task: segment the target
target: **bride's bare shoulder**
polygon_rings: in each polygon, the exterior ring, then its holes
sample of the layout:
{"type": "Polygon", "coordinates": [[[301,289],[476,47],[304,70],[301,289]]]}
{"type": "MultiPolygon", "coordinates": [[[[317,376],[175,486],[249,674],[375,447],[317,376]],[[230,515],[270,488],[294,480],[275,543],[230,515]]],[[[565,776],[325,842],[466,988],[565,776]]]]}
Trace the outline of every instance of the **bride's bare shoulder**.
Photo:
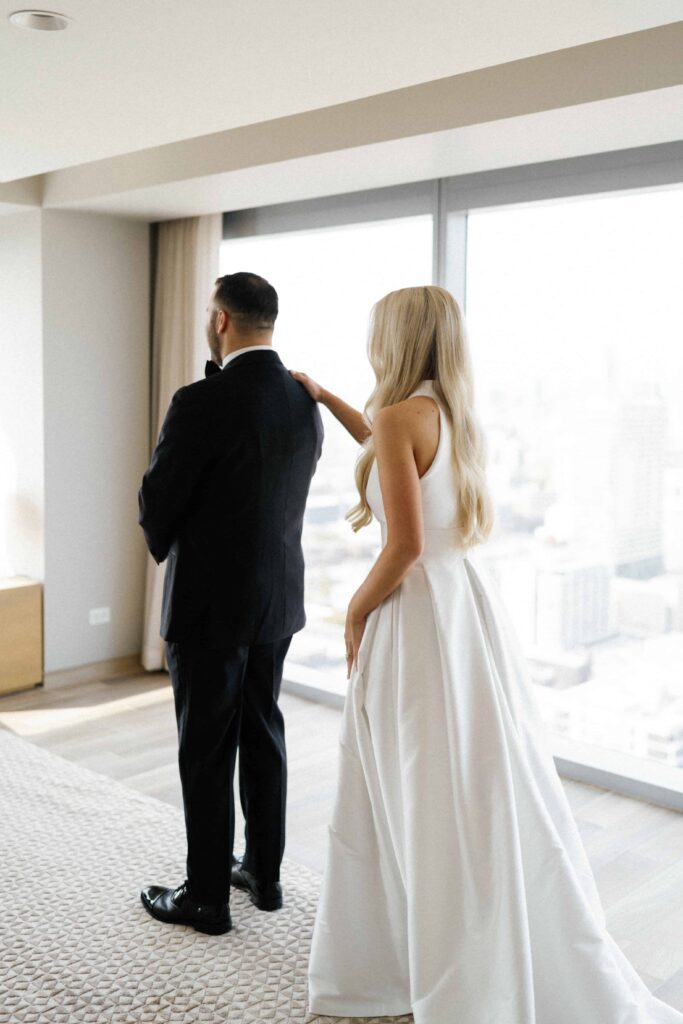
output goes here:
{"type": "Polygon", "coordinates": [[[377,431],[403,429],[415,429],[420,430],[438,418],[439,410],[437,402],[431,397],[427,395],[415,395],[395,404],[384,407],[377,412],[372,422],[372,432],[377,431]]]}

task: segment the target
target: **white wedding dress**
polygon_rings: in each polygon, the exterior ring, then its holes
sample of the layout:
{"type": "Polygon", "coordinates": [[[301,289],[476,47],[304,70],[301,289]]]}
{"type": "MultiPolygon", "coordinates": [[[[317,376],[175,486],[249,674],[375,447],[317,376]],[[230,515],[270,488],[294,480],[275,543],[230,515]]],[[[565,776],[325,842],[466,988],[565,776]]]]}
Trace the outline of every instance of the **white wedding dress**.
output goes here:
{"type": "MultiPolygon", "coordinates": [[[[441,409],[441,433],[435,460],[421,479],[425,540],[423,554],[393,593],[369,614],[348,689],[340,732],[338,787],[311,947],[308,980],[310,1013],[340,1016],[414,1015],[415,1024],[683,1024],[683,1016],[651,993],[608,932],[591,868],[552,756],[520,646],[495,586],[474,555],[457,548],[455,479],[450,456],[450,426],[441,409]]],[[[368,500],[387,540],[376,462],[368,482],[368,500]]],[[[412,393],[435,396],[431,381],[425,381],[412,393]]]]}

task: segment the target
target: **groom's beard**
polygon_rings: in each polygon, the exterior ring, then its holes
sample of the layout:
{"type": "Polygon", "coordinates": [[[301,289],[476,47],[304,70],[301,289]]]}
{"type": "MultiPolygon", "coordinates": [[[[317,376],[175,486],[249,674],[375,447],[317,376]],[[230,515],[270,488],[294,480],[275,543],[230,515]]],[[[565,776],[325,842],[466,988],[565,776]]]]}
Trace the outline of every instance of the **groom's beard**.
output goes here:
{"type": "Polygon", "coordinates": [[[222,363],[222,358],[220,352],[220,340],[214,328],[214,319],[213,315],[210,322],[207,326],[207,339],[212,358],[220,366],[222,363]]]}

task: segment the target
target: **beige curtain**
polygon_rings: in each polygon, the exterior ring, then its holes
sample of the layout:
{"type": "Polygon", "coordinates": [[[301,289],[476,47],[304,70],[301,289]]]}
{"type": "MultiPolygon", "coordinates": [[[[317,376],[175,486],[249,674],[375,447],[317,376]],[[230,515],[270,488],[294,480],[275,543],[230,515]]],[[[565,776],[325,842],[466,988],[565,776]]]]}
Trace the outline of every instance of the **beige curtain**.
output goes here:
{"type": "MultiPolygon", "coordinates": [[[[155,426],[154,445],[173,394],[180,387],[204,376],[204,365],[209,353],[204,330],[207,300],[219,271],[219,258],[223,216],[219,213],[204,216],[164,222],[159,225],[152,334],[152,422],[155,426]]],[[[158,565],[148,553],[143,633],[142,662],[144,668],[151,671],[166,668],[165,642],[160,635],[161,602],[165,564],[158,565]]]]}

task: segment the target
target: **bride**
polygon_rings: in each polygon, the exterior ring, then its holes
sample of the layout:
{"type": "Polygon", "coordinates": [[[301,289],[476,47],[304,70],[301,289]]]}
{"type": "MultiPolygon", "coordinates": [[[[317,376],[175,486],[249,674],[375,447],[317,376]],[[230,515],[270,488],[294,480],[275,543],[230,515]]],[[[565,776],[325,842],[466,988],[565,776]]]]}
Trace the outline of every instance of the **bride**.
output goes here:
{"type": "Polygon", "coordinates": [[[381,525],[382,551],[350,602],[345,629],[348,688],[340,732],[338,783],[308,971],[310,1013],[347,1017],[414,1014],[415,1024],[683,1024],[683,1015],[652,995],[609,933],[591,868],[555,765],[520,646],[498,593],[474,550],[490,536],[494,516],[485,477],[485,444],[474,408],[471,364],[461,310],[452,295],[441,287],[425,285],[391,292],[374,305],[368,351],[377,382],[362,414],[303,374],[291,371],[315,399],[325,404],[363,447],[355,474],[361,500],[347,515],[356,531],[376,516],[381,525]]]}

